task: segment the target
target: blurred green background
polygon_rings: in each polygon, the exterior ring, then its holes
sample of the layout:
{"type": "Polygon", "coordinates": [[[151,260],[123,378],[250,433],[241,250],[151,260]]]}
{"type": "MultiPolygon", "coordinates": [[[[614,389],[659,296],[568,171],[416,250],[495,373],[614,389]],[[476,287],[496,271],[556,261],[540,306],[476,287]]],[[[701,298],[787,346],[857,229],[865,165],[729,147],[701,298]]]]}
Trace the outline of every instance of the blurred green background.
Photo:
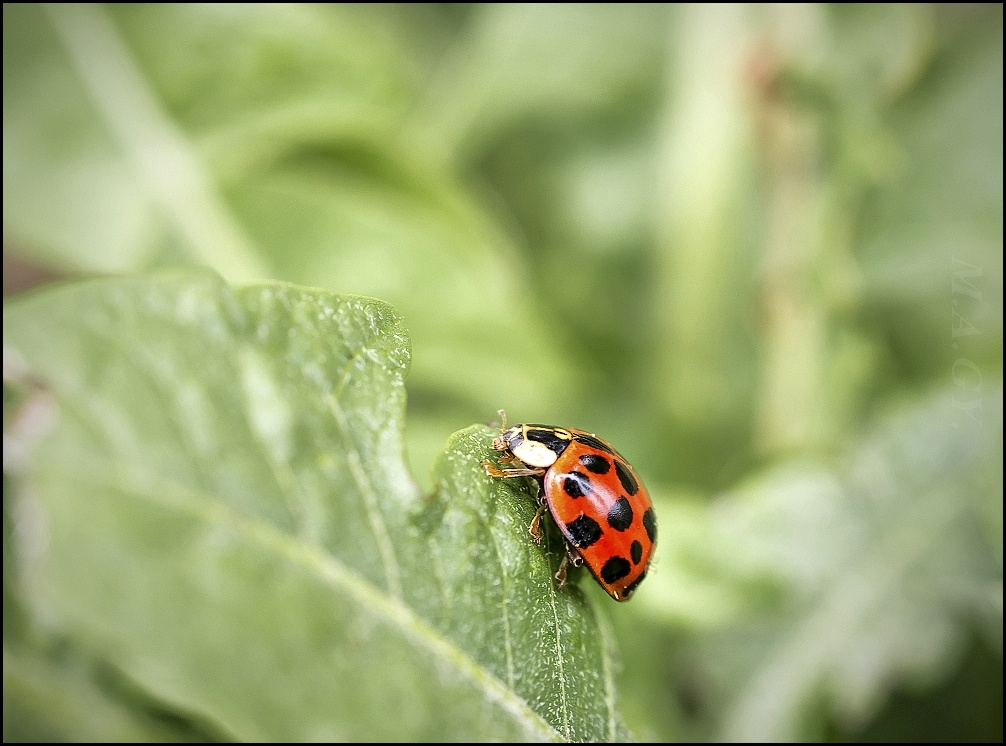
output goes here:
{"type": "Polygon", "coordinates": [[[630,458],[654,495],[661,521],[660,556],[636,601],[610,610],[621,650],[620,707],[637,738],[658,740],[783,738],[1002,740],[1002,6],[370,6],[37,6],[4,4],[4,295],[44,282],[181,264],[210,265],[233,283],[270,278],[381,298],[399,309],[413,339],[406,432],[412,473],[428,489],[430,465],[449,434],[505,408],[511,421],[551,422],[597,432],[630,458]]]}

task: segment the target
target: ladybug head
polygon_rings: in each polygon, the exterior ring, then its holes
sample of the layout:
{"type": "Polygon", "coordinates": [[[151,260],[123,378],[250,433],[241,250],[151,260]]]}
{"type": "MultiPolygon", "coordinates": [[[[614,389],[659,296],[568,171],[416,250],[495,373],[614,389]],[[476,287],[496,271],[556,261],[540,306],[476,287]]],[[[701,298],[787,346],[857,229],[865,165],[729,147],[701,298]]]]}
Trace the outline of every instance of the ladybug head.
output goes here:
{"type": "Polygon", "coordinates": [[[523,440],[522,425],[517,425],[504,430],[492,443],[492,448],[497,451],[513,454],[513,449],[519,446],[523,440]]]}
{"type": "Polygon", "coordinates": [[[571,440],[570,434],[565,430],[548,426],[521,424],[509,428],[493,441],[492,447],[496,450],[512,455],[529,467],[544,468],[552,465],[571,440]]]}

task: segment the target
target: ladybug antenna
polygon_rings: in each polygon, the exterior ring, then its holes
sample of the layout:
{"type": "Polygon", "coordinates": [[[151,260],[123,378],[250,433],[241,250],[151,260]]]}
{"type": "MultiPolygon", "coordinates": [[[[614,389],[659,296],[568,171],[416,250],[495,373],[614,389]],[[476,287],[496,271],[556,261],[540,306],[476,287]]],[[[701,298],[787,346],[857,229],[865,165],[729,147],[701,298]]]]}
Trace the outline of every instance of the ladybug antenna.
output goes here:
{"type": "Polygon", "coordinates": [[[501,417],[502,424],[496,420],[492,420],[486,423],[488,427],[495,428],[500,428],[502,431],[506,429],[506,415],[504,410],[501,409],[496,412],[501,417]]]}

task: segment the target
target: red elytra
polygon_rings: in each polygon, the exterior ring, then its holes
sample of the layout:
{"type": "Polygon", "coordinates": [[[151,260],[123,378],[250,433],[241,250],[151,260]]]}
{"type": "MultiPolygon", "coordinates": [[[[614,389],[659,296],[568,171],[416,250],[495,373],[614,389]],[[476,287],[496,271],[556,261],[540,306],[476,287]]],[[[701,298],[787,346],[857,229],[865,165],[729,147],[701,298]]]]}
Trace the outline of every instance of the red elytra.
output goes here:
{"type": "Polygon", "coordinates": [[[567,555],[556,574],[561,588],[565,581],[567,561],[572,561],[574,565],[585,564],[605,591],[617,601],[627,601],[645,577],[656,540],[656,519],[647,491],[629,463],[608,444],[591,433],[575,429],[536,424],[519,424],[506,429],[504,416],[504,430],[491,446],[502,454],[500,463],[518,465],[512,468],[502,468],[484,461],[486,472],[495,477],[533,476],[539,481],[544,500],[529,529],[536,542],[541,538],[540,518],[546,506],[566,540],[567,555]]]}

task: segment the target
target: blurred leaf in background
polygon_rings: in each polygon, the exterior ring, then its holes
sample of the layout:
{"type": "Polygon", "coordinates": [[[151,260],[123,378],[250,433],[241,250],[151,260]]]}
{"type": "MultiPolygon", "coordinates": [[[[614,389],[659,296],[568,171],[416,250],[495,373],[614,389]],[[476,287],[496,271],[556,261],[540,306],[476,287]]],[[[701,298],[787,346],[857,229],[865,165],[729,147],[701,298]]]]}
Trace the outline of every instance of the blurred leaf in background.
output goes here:
{"type": "MultiPolygon", "coordinates": [[[[512,419],[552,422],[595,430],[630,457],[655,497],[662,525],[658,560],[634,602],[608,610],[622,657],[618,704],[635,736],[651,739],[914,738],[1002,740],[1002,6],[221,6],[4,6],[4,288],[51,278],[136,273],[158,267],[207,264],[233,283],[272,279],[379,298],[397,308],[413,342],[404,438],[413,477],[423,491],[442,485],[448,435],[505,407],[512,419]]],[[[143,705],[82,685],[115,663],[70,635],[40,663],[7,648],[38,620],[8,568],[12,476],[8,472],[8,426],[35,396],[5,385],[5,699],[16,696],[40,734],[62,733],[73,712],[108,712],[106,737],[241,736],[205,707],[179,711],[144,680],[128,689],[143,705]]],[[[191,378],[165,369],[165,396],[183,397],[191,378]]],[[[44,328],[42,302],[19,309],[24,329],[44,328]]],[[[51,375],[78,362],[65,351],[51,353],[51,375]]],[[[31,360],[53,342],[34,335],[24,357],[31,360]]],[[[107,426],[115,398],[89,414],[107,426]]],[[[492,499],[485,483],[464,504],[492,499]]],[[[239,465],[248,452],[220,443],[239,465]]],[[[140,302],[113,320],[128,325],[140,302]]]]}

